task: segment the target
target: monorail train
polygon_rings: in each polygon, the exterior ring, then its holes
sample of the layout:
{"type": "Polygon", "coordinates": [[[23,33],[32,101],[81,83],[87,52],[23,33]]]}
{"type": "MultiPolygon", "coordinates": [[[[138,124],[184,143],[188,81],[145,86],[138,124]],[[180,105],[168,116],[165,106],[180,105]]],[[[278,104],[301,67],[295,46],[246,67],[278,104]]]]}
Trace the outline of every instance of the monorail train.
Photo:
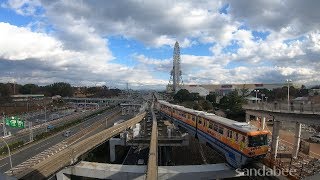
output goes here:
{"type": "Polygon", "coordinates": [[[168,103],[167,101],[158,100],[156,104],[161,113],[171,119],[177,124],[187,129],[191,134],[196,136],[200,140],[206,142],[211,146],[223,153],[228,163],[235,168],[242,167],[252,160],[263,158],[266,154],[268,150],[268,141],[267,139],[268,131],[258,129],[257,127],[244,122],[239,122],[218,116],[214,114],[198,111],[181,106],[168,103]]]}

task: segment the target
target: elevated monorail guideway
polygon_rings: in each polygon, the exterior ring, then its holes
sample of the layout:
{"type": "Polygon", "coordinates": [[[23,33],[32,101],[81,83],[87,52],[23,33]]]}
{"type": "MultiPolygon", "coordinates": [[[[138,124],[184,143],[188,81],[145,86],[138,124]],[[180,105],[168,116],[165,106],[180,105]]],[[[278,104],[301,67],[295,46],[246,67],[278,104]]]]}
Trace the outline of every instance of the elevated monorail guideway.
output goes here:
{"type": "Polygon", "coordinates": [[[146,179],[149,180],[157,180],[158,178],[158,165],[157,167],[158,161],[158,141],[157,136],[158,138],[157,132],[158,134],[156,115],[155,117],[154,108],[154,104],[152,104],[151,107],[152,118],[153,120],[151,136],[150,141],[149,159],[148,162],[146,179]]]}
{"type": "Polygon", "coordinates": [[[142,120],[146,113],[143,113],[127,121],[120,124],[114,126],[94,135],[72,145],[70,147],[63,150],[49,158],[31,167],[20,173],[15,175],[18,179],[44,179],[48,177],[58,171],[64,167],[75,163],[80,156],[87,152],[103,143],[107,140],[139,122],[142,120]]]}

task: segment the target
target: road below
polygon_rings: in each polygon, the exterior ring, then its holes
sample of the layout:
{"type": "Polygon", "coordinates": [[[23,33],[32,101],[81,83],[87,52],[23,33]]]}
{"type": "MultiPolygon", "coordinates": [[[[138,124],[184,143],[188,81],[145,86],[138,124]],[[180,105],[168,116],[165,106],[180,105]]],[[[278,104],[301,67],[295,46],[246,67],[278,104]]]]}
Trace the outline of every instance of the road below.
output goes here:
{"type": "MultiPolygon", "coordinates": [[[[30,147],[23,148],[19,150],[12,155],[12,163],[13,167],[40,153],[45,150],[67,139],[67,138],[63,136],[64,131],[58,133],[42,141],[36,142],[35,144],[31,144],[30,147]]],[[[81,123],[68,129],[69,130],[71,131],[71,135],[83,130],[83,128],[99,120],[105,120],[105,118],[112,114],[115,111],[108,110],[107,111],[99,115],[97,115],[88,119],[81,123]]],[[[0,172],[4,172],[10,169],[9,158],[10,157],[6,157],[0,160],[0,172]]]]}

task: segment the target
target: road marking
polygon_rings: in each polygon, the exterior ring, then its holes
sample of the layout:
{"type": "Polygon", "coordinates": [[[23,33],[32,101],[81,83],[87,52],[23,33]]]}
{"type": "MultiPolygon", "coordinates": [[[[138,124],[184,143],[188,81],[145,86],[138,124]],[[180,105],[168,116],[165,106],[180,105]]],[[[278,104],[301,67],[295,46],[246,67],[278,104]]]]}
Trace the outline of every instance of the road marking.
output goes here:
{"type": "Polygon", "coordinates": [[[49,144],[51,142],[49,142],[45,144],[40,146],[37,148],[34,149],[37,150],[49,144]]]}
{"type": "Polygon", "coordinates": [[[2,167],[8,164],[9,163],[6,163],[0,166],[1,167],[2,167]]]}

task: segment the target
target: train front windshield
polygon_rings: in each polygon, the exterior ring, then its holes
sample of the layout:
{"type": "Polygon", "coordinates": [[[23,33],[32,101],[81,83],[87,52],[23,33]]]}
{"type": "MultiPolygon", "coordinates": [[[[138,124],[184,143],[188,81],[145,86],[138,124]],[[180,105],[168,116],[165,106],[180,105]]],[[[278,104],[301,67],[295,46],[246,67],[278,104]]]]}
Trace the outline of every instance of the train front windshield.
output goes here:
{"type": "Polygon", "coordinates": [[[267,145],[267,134],[262,134],[264,135],[249,136],[248,139],[248,147],[254,147],[267,145]]]}

